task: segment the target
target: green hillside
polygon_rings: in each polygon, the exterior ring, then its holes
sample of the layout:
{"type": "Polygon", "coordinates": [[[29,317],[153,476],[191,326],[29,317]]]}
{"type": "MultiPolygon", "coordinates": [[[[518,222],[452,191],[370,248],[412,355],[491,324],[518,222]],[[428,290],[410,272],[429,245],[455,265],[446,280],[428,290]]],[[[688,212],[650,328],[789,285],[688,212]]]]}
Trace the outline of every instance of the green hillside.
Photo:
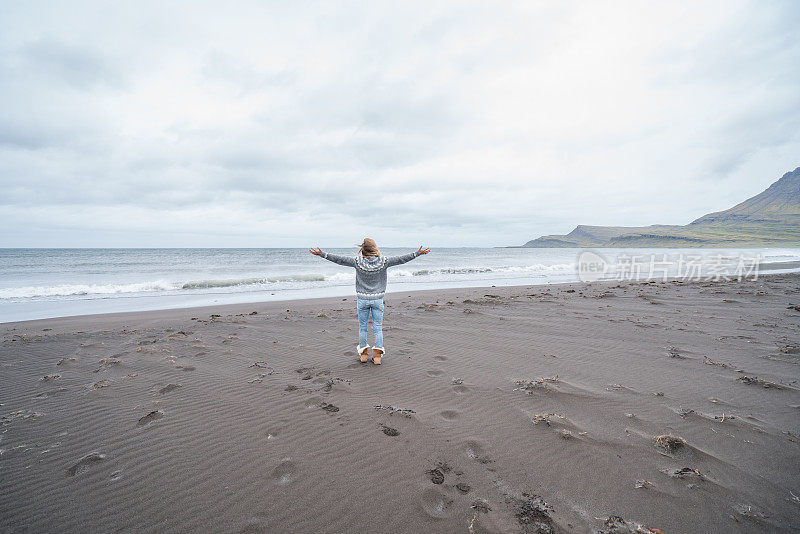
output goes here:
{"type": "Polygon", "coordinates": [[[800,246],[800,167],[791,172],[787,173],[763,192],[727,210],[707,214],[686,225],[654,225],[642,227],[614,227],[578,225],[570,234],[542,236],[525,243],[524,247],[552,248],[559,247],[722,247],[800,246]]]}

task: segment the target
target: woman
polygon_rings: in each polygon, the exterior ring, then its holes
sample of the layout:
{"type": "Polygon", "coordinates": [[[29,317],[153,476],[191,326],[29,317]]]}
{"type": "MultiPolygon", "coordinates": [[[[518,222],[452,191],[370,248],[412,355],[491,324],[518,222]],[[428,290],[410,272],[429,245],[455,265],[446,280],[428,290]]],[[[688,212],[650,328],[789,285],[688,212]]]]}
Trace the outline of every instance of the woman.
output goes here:
{"type": "Polygon", "coordinates": [[[389,257],[381,255],[374,240],[366,237],[359,246],[360,250],[355,257],[346,257],[324,252],[320,248],[308,249],[310,253],[341,265],[356,267],[356,283],[357,309],[359,324],[359,344],[357,349],[361,363],[368,362],[368,351],[367,338],[369,317],[371,312],[374,338],[372,357],[373,364],[380,365],[382,356],[386,354],[383,345],[382,323],[384,306],[383,302],[387,281],[387,268],[393,266],[402,264],[412,260],[420,255],[429,253],[431,249],[420,246],[417,251],[405,255],[389,257]]]}

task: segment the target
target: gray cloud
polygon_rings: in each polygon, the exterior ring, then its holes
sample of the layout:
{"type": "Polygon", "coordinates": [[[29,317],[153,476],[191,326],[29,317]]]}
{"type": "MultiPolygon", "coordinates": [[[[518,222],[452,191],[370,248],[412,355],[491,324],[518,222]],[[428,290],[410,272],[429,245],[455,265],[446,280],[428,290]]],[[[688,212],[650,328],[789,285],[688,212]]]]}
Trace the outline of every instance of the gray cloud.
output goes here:
{"type": "Polygon", "coordinates": [[[104,57],[95,49],[89,45],[77,46],[70,43],[49,38],[40,38],[36,40],[25,43],[21,46],[17,54],[22,63],[21,68],[34,75],[39,76],[42,81],[56,84],[61,81],[78,89],[86,89],[96,85],[106,85],[116,87],[122,86],[124,79],[123,72],[115,68],[110,60],[104,57]]]}
{"type": "Polygon", "coordinates": [[[0,216],[7,229],[0,246],[233,246],[342,245],[369,233],[391,246],[426,240],[435,245],[500,245],[521,243],[540,234],[567,232],[576,224],[685,223],[706,212],[722,209],[758,192],[798,163],[800,144],[800,37],[794,27],[800,8],[792,2],[730,4],[722,1],[699,4],[496,3],[277,3],[245,2],[225,11],[189,3],[137,3],[106,11],[93,2],[5,4],[0,10],[0,216]]]}

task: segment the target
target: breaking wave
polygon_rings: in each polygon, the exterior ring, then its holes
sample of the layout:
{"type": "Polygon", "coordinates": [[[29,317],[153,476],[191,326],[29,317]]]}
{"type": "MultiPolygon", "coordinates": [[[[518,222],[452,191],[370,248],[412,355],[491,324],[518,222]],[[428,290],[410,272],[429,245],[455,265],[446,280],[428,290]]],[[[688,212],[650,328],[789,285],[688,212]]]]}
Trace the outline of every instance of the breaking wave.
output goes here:
{"type": "MultiPolygon", "coordinates": [[[[112,284],[67,284],[0,288],[0,299],[37,299],[75,297],[80,298],[103,298],[117,296],[136,295],[179,294],[183,292],[248,291],[318,287],[352,284],[356,274],[352,271],[325,274],[315,273],[304,273],[284,274],[260,277],[250,277],[177,281],[159,280],[144,282],[112,284]]],[[[393,268],[388,271],[389,279],[411,281],[452,281],[477,278],[486,279],[544,275],[548,273],[568,272],[575,269],[573,264],[548,265],[536,264],[527,266],[471,267],[446,267],[427,269],[411,269],[393,268]]]]}
{"type": "Polygon", "coordinates": [[[526,266],[470,267],[445,267],[441,268],[412,270],[408,269],[398,269],[389,271],[390,276],[399,278],[406,277],[443,276],[452,275],[494,274],[497,275],[521,275],[541,272],[545,273],[574,271],[576,264],[558,264],[552,265],[535,264],[526,266]]]}
{"type": "Polygon", "coordinates": [[[173,289],[172,284],[161,281],[152,282],[121,284],[68,284],[49,286],[31,286],[12,288],[0,288],[0,299],[21,298],[50,297],[95,295],[112,295],[126,293],[144,293],[164,291],[173,289]]]}
{"type": "Polygon", "coordinates": [[[353,274],[336,273],[331,275],[315,274],[295,274],[271,276],[212,280],[201,280],[182,282],[173,282],[162,280],[147,282],[119,284],[67,284],[48,286],[30,286],[6,288],[0,288],[0,299],[22,299],[56,297],[111,296],[121,296],[127,294],[154,294],[166,292],[179,292],[183,290],[200,290],[234,288],[262,287],[270,290],[270,286],[280,284],[290,287],[301,283],[328,282],[334,283],[347,280],[353,280],[353,274]]]}
{"type": "Polygon", "coordinates": [[[258,285],[279,282],[298,282],[303,281],[312,282],[317,281],[321,282],[327,279],[325,275],[319,274],[297,274],[293,275],[276,276],[261,278],[248,278],[217,280],[206,280],[187,282],[181,285],[180,289],[198,289],[223,288],[239,286],[258,285]]]}

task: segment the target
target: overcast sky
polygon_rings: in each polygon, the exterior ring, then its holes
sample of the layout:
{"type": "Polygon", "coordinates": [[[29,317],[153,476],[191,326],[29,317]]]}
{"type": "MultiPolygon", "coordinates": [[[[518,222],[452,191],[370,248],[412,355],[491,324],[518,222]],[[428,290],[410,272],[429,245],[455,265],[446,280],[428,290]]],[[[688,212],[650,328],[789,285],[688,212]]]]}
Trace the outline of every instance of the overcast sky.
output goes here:
{"type": "Polygon", "coordinates": [[[684,224],[708,212],[723,209],[759,192],[800,162],[800,2],[691,1],[683,2],[227,2],[1,2],[0,15],[0,246],[348,246],[369,235],[383,245],[486,246],[519,244],[543,234],[568,232],[577,224],[619,225],[684,224]]]}

